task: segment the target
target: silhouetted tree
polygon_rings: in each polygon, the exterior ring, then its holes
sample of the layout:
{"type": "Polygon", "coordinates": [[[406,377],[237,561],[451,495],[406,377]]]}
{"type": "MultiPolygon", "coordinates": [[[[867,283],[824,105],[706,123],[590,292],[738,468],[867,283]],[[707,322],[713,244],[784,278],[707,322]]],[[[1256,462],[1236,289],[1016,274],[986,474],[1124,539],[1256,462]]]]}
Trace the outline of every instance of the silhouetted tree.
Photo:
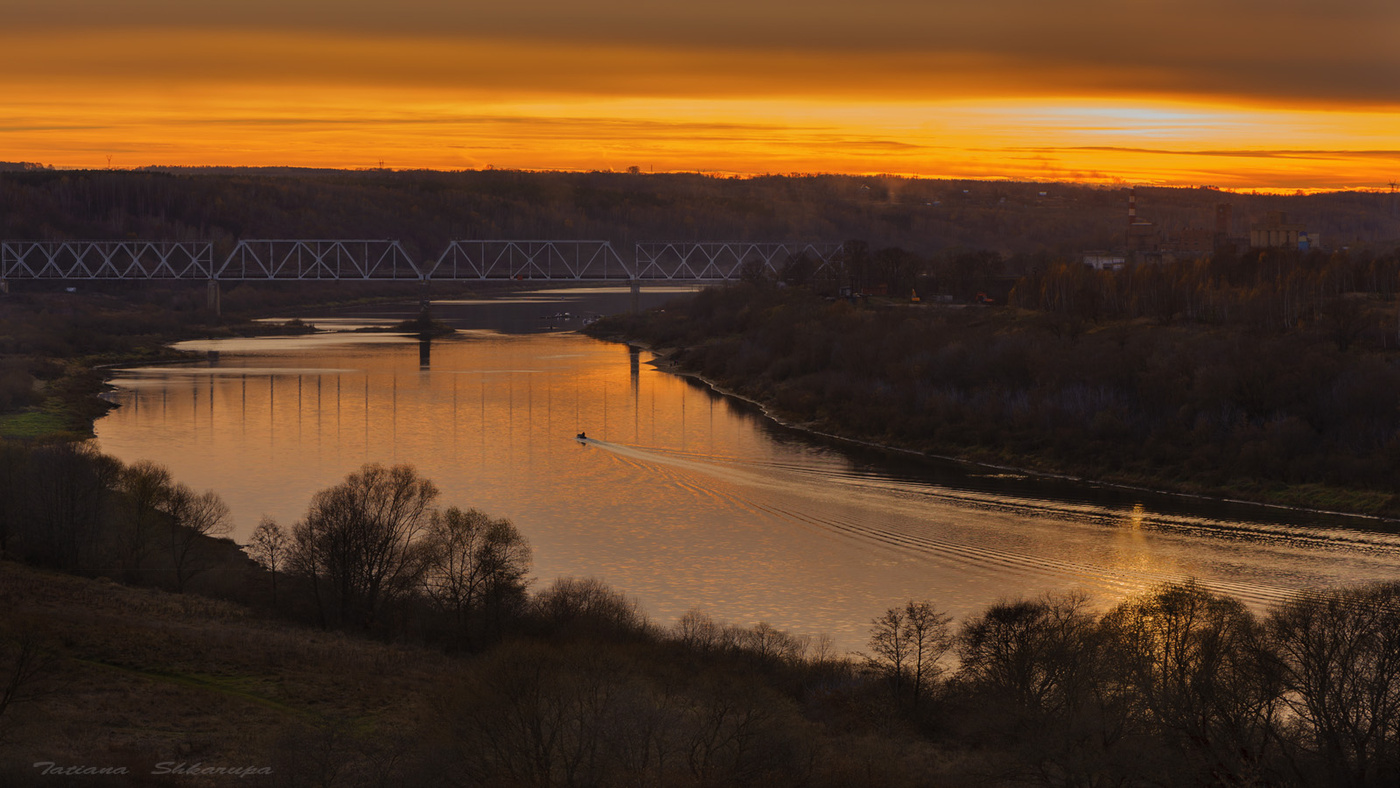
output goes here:
{"type": "Polygon", "coordinates": [[[595,578],[560,578],[538,594],[531,603],[532,611],[553,631],[576,634],[606,634],[626,636],[645,634],[650,630],[650,624],[635,600],[611,588],[595,578]]]}
{"type": "Polygon", "coordinates": [[[1303,594],[1277,608],[1266,621],[1282,684],[1281,698],[1293,727],[1284,740],[1297,776],[1305,784],[1321,784],[1351,787],[1393,785],[1400,776],[1400,586],[1390,584],[1303,594]]]}
{"type": "Polygon", "coordinates": [[[264,516],[252,534],[247,549],[250,557],[269,572],[271,579],[272,600],[274,607],[277,603],[277,577],[279,569],[283,568],[292,545],[292,538],[289,532],[269,517],[264,516]]]}
{"type": "Polygon", "coordinates": [[[1103,618],[1112,643],[1116,665],[1143,712],[1143,723],[1188,754],[1203,772],[1228,776],[1231,781],[1251,782],[1263,779],[1261,771],[1277,717],[1277,688],[1263,646],[1263,630],[1253,616],[1238,600],[1209,592],[1193,582],[1167,585],[1148,595],[1123,602],[1103,618]]]}
{"type": "Polygon", "coordinates": [[[33,450],[29,457],[26,516],[22,521],[20,531],[24,552],[28,560],[66,570],[91,567],[102,546],[102,527],[112,488],[120,471],[118,462],[97,452],[90,444],[67,443],[48,446],[33,450]]]}
{"type": "Polygon", "coordinates": [[[1096,620],[1085,611],[1086,601],[1082,594],[996,603],[963,624],[957,638],[958,680],[974,689],[980,697],[992,699],[1008,713],[1027,716],[1035,724],[1045,724],[1070,714],[1077,706],[1089,702],[1091,676],[1103,667],[1092,658],[1098,652],[1096,620]]]}
{"type": "Polygon", "coordinates": [[[889,608],[885,613],[872,620],[872,629],[868,644],[871,653],[866,656],[867,663],[890,683],[893,694],[898,698],[907,698],[913,707],[917,707],[922,696],[926,694],[931,682],[939,676],[942,670],[940,662],[953,645],[949,616],[936,610],[931,602],[910,600],[902,607],[889,608]]]}
{"type": "Polygon", "coordinates": [[[384,603],[416,587],[425,561],[418,540],[430,517],[430,507],[438,494],[437,488],[408,465],[388,467],[368,463],[338,486],[316,493],[305,519],[293,527],[293,546],[288,564],[308,580],[324,624],[333,617],[339,622],[373,626],[384,603]]]}
{"type": "Polygon", "coordinates": [[[957,651],[960,662],[955,680],[973,739],[1006,736],[1015,742],[1005,774],[1032,776],[1034,782],[1047,785],[1115,785],[1129,782],[1134,775],[1153,772],[1159,761],[1156,752],[1129,727],[1137,698],[1125,690],[1115,677],[1098,620],[1088,612],[1086,598],[1079,593],[997,603],[965,621],[958,635],[957,651]]]}
{"type": "Polygon", "coordinates": [[[27,486],[28,451],[23,447],[0,440],[0,559],[10,558],[11,539],[19,530],[27,495],[27,486]]]}
{"type": "Polygon", "coordinates": [[[128,576],[135,580],[139,580],[150,552],[156,548],[160,528],[166,521],[173,491],[172,478],[168,468],[148,460],[139,460],[124,468],[119,477],[119,489],[122,494],[124,532],[118,537],[122,540],[121,553],[128,576]]]}
{"type": "Polygon", "coordinates": [[[198,494],[182,483],[176,483],[171,489],[162,511],[170,518],[169,524],[171,558],[176,590],[182,593],[189,579],[209,568],[201,555],[208,550],[204,543],[207,539],[226,535],[232,527],[229,521],[230,509],[219,495],[210,489],[198,494]]]}
{"type": "Polygon", "coordinates": [[[503,610],[520,608],[524,603],[531,553],[529,544],[509,520],[492,518],[476,509],[464,510],[453,507],[441,513],[435,512],[431,515],[425,538],[425,560],[423,586],[429,598],[453,617],[459,630],[465,633],[475,617],[492,626],[499,626],[503,610]]]}
{"type": "Polygon", "coordinates": [[[42,645],[38,637],[33,631],[25,630],[12,642],[0,639],[0,744],[3,742],[14,719],[13,709],[18,706],[34,702],[47,694],[49,680],[56,671],[58,658],[42,645]]]}
{"type": "Polygon", "coordinates": [[[779,270],[779,281],[791,286],[800,287],[809,285],[812,281],[816,271],[816,264],[806,252],[788,255],[779,270]]]}

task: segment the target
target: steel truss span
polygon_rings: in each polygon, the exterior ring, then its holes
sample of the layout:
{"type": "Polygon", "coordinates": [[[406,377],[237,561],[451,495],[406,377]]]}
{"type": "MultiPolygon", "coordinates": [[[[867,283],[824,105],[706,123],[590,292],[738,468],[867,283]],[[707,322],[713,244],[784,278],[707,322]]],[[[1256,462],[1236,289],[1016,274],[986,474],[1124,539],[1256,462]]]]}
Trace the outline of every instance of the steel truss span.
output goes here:
{"type": "Polygon", "coordinates": [[[590,281],[632,279],[631,270],[607,241],[453,241],[445,250],[429,273],[430,278],[443,280],[532,279],[590,281]]]}
{"type": "Polygon", "coordinates": [[[397,240],[246,240],[238,243],[213,278],[220,280],[421,280],[426,277],[397,240]]]}
{"type": "Polygon", "coordinates": [[[637,244],[635,278],[643,280],[692,281],[733,281],[742,278],[746,268],[757,268],[758,272],[778,275],[789,262],[805,257],[812,266],[813,274],[831,265],[841,248],[841,244],[794,243],[717,242],[654,242],[637,244]]]}
{"type": "Polygon", "coordinates": [[[207,242],[113,241],[26,242],[0,240],[0,280],[44,279],[79,280],[209,279],[213,277],[213,245],[207,242]]]}
{"type": "Polygon", "coordinates": [[[56,279],[61,280],[133,280],[152,279],[230,281],[344,280],[377,281],[484,280],[724,282],[740,279],[747,271],[779,275],[790,262],[805,259],[811,274],[832,266],[842,246],[828,243],[690,242],[646,242],[636,244],[632,260],[624,260],[608,241],[453,240],[436,259],[416,263],[398,240],[348,240],[251,239],[238,242],[222,262],[216,264],[211,242],[111,241],[0,241],[0,280],[56,279]]]}

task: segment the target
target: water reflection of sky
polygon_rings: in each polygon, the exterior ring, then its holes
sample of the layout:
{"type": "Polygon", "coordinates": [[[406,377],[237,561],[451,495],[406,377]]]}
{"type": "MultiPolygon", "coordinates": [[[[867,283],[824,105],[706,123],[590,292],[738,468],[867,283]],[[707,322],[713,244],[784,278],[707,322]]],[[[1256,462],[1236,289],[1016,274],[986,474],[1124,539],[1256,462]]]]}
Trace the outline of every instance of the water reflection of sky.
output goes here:
{"type": "Polygon", "coordinates": [[[1303,587],[1391,578],[1400,564],[1400,539],[1380,524],[1176,501],[1141,494],[893,459],[812,442],[762,420],[752,407],[721,398],[689,381],[656,371],[648,353],[567,333],[440,340],[424,356],[417,340],[369,335],[223,341],[200,346],[220,350],[217,358],[195,364],[134,369],[117,375],[113,397],[121,406],[96,425],[101,447],[126,461],[153,458],[195,487],[217,489],[232,505],[242,539],[265,513],[288,525],[302,515],[312,492],[335,483],[364,462],[412,462],[443,489],[442,503],[472,506],[513,519],[532,541],[541,583],[562,575],[596,575],[635,596],[662,622],[695,607],[740,624],[763,620],[799,633],[831,633],[843,648],[860,648],[870,617],[908,598],[929,598],[959,616],[1004,597],[1082,588],[1104,605],[1161,581],[1191,576],[1260,605],[1303,587]],[[573,436],[582,429],[595,441],[581,445],[573,436]]]}

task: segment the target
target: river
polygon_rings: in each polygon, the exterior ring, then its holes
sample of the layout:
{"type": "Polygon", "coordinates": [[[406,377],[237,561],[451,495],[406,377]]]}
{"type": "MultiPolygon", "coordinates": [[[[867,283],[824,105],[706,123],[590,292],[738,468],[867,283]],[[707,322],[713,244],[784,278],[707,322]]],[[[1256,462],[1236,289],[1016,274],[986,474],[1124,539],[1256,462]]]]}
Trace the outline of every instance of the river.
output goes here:
{"type": "MultiPolygon", "coordinates": [[[[625,290],[540,291],[505,299],[434,303],[435,315],[459,327],[458,335],[425,346],[410,336],[356,333],[188,342],[179,347],[210,353],[198,363],[121,370],[112,380],[117,408],[95,425],[100,447],[124,461],[154,459],[191,487],[216,489],[233,508],[236,539],[243,542],[263,515],[289,525],[303,515],[311,495],[367,462],[412,463],[442,489],[441,504],[475,508],[511,519],[532,543],[537,586],[560,576],[595,576],[636,598],[653,618],[667,624],[691,608],[737,624],[767,623],[800,634],[828,634],[842,651],[862,648],[872,616],[907,599],[929,599],[958,619],[1002,598],[1081,589],[1101,608],[1161,582],[1191,577],[1261,608],[1300,589],[1394,579],[1400,566],[1400,538],[1393,523],[1188,499],[910,458],[835,444],[774,424],[750,406],[653,367],[651,353],[575,334],[581,312],[620,311],[628,302],[625,290]]],[[[411,304],[296,315],[323,327],[350,328],[404,319],[411,304]]],[[[672,293],[644,293],[644,303],[659,303],[672,293]]]]}

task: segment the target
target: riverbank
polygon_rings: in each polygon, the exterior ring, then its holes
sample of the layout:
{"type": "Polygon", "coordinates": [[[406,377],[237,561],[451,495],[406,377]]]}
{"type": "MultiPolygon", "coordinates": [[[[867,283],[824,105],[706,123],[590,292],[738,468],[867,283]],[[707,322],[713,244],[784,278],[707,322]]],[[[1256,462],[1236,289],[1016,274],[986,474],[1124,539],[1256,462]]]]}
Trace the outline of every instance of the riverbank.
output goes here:
{"type": "MultiPolygon", "coordinates": [[[[1213,350],[1233,346],[1236,357],[1244,336],[1217,328],[1161,327],[1140,322],[1097,325],[1077,336],[1060,336],[1023,309],[959,310],[915,309],[892,304],[870,308],[762,288],[712,294],[653,313],[611,317],[586,330],[591,336],[653,347],[665,369],[699,379],[717,391],[750,402],[775,422],[828,439],[905,454],[974,464],[999,471],[1105,485],[1124,489],[1317,512],[1393,519],[1400,515],[1392,456],[1381,447],[1359,452],[1343,443],[1346,429],[1309,433],[1306,420],[1288,409],[1289,397],[1307,400],[1298,388],[1307,371],[1294,371],[1290,389],[1276,384],[1289,360],[1327,372],[1318,385],[1335,384],[1324,395],[1382,380],[1394,366],[1374,353],[1331,354],[1313,337],[1247,337],[1261,351],[1237,381],[1220,380],[1233,372],[1213,350]],[[1243,401],[1241,391],[1279,401],[1278,407],[1243,401]],[[1224,424],[1210,424],[1211,409],[1228,411],[1224,424]],[[1163,381],[1162,366],[1189,380],[1163,381]],[[1200,390],[1208,383],[1218,390],[1205,402],[1200,390]],[[1338,467],[1368,472],[1349,479],[1338,467]]],[[[1339,421],[1357,415],[1314,406],[1313,417],[1339,421]]],[[[1384,407],[1352,398],[1371,418],[1384,407]]]]}

